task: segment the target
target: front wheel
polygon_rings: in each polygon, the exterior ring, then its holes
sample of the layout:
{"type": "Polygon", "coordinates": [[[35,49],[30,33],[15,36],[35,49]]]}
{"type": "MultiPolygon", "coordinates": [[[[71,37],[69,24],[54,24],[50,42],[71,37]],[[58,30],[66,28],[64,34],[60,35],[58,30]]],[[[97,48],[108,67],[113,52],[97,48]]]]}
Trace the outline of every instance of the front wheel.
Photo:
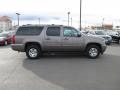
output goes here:
{"type": "Polygon", "coordinates": [[[99,47],[96,45],[89,45],[87,48],[86,53],[89,58],[93,59],[97,58],[100,54],[100,47],[99,47]]]}
{"type": "Polygon", "coordinates": [[[27,47],[26,52],[26,56],[31,59],[36,59],[40,57],[41,53],[40,47],[37,45],[31,45],[27,47]]]}

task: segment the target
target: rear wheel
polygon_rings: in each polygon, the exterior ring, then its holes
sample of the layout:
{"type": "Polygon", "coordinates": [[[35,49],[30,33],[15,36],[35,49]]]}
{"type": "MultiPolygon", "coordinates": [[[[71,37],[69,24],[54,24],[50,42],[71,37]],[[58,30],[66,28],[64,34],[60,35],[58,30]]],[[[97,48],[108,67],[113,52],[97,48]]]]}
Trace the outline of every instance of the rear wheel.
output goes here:
{"type": "Polygon", "coordinates": [[[41,50],[39,46],[37,45],[29,45],[31,46],[27,46],[26,52],[26,56],[31,59],[35,59],[39,58],[41,54],[41,50]]]}
{"type": "Polygon", "coordinates": [[[86,50],[86,53],[89,58],[93,59],[97,58],[100,54],[100,47],[96,45],[89,45],[86,50]]]}

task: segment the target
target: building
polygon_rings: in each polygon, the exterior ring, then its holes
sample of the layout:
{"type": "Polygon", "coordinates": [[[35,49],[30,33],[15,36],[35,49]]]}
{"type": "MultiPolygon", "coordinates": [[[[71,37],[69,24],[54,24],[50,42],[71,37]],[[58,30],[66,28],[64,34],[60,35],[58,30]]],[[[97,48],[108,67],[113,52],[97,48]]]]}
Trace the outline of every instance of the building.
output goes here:
{"type": "Polygon", "coordinates": [[[0,16],[0,32],[5,31],[11,30],[12,28],[12,22],[10,18],[11,17],[5,16],[0,16]]]}
{"type": "Polygon", "coordinates": [[[102,25],[103,29],[108,30],[113,30],[113,25],[111,24],[104,24],[102,25]]]}
{"type": "Polygon", "coordinates": [[[113,25],[111,24],[102,24],[104,25],[95,26],[91,26],[92,29],[99,30],[113,30],[113,25]]]}

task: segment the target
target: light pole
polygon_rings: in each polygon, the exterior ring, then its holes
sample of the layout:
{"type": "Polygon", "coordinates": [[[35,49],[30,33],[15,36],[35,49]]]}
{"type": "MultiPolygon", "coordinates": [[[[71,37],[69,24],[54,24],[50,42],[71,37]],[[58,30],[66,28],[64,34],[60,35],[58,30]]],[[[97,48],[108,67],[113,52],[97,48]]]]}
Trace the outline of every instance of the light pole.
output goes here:
{"type": "Polygon", "coordinates": [[[16,14],[18,18],[18,27],[19,25],[19,15],[21,14],[17,13],[16,14]]]}
{"type": "Polygon", "coordinates": [[[40,26],[40,18],[38,18],[39,24],[40,26]]]}
{"type": "Polygon", "coordinates": [[[72,25],[72,16],[71,18],[71,27],[72,25]]]}
{"type": "Polygon", "coordinates": [[[69,25],[69,18],[70,12],[68,12],[68,27],[69,25]]]}
{"type": "Polygon", "coordinates": [[[80,0],[80,32],[81,30],[81,21],[82,9],[82,0],[80,0]]]}
{"type": "Polygon", "coordinates": [[[104,17],[102,20],[102,29],[104,29],[104,17]]]}

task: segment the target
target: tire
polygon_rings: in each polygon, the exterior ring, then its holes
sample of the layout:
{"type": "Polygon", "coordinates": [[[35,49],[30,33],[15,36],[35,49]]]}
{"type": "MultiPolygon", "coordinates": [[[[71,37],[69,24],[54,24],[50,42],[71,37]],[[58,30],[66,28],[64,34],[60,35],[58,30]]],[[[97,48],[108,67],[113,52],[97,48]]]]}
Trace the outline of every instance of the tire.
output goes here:
{"type": "Polygon", "coordinates": [[[86,50],[86,53],[88,57],[92,59],[97,59],[95,58],[99,57],[100,53],[100,47],[96,45],[89,45],[86,50]]]}
{"type": "Polygon", "coordinates": [[[39,46],[37,45],[31,45],[27,47],[26,50],[26,56],[30,59],[35,59],[39,58],[41,54],[41,50],[39,46]]]}

